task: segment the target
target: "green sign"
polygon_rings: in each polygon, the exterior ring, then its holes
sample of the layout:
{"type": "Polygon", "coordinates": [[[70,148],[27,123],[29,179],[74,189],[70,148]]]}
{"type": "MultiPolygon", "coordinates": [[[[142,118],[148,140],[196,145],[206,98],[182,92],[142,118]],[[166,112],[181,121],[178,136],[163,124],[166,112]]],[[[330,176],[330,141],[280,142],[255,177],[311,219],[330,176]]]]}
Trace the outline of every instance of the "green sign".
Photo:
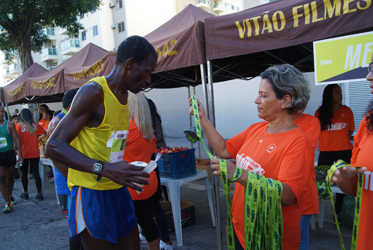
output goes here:
{"type": "Polygon", "coordinates": [[[368,73],[367,67],[371,60],[371,56],[373,52],[373,32],[366,32],[347,36],[323,40],[317,41],[313,43],[314,53],[315,83],[317,85],[336,83],[360,81],[365,80],[366,76],[368,73]]]}

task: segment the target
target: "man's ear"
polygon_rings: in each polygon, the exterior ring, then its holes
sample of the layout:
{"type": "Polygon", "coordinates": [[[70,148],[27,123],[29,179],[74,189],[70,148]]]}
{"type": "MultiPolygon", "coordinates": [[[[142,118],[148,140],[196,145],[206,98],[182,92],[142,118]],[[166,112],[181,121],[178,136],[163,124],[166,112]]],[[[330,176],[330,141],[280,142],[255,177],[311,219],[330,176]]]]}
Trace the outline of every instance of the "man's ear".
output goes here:
{"type": "Polygon", "coordinates": [[[133,69],[137,63],[135,59],[136,58],[131,57],[127,59],[125,63],[126,70],[127,69],[133,69]]]}

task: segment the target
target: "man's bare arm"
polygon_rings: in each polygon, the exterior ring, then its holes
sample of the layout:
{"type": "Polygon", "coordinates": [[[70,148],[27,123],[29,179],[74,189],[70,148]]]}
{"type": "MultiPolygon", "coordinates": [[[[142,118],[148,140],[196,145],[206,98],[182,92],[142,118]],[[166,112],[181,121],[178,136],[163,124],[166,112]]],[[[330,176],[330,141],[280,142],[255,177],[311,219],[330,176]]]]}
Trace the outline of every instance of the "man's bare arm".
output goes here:
{"type": "MultiPolygon", "coordinates": [[[[61,118],[57,116],[53,118],[50,123],[47,130],[47,134],[48,138],[50,137],[57,126],[61,119],[61,118]]],[[[57,162],[52,160],[52,161],[54,165],[59,171],[59,172],[67,178],[68,174],[68,167],[65,166],[57,162]]]]}
{"type": "MultiPolygon", "coordinates": [[[[96,83],[91,83],[83,86],[74,98],[74,102],[67,115],[61,120],[49,139],[46,146],[46,156],[61,164],[83,172],[93,173],[93,166],[98,160],[89,158],[81,153],[70,145],[73,139],[77,136],[84,126],[97,126],[102,122],[103,116],[101,117],[101,121],[95,117],[100,113],[100,106],[103,110],[103,103],[104,97],[102,89],[100,85],[96,83]]],[[[127,186],[136,190],[142,190],[138,186],[131,183],[148,184],[148,181],[139,179],[138,176],[147,177],[150,175],[142,171],[142,168],[130,165],[125,162],[119,162],[117,163],[104,163],[103,169],[101,175],[110,179],[118,184],[127,186]]]]}
{"type": "Polygon", "coordinates": [[[18,159],[21,164],[23,161],[22,150],[19,137],[15,127],[15,124],[10,122],[8,124],[8,128],[12,136],[12,138],[18,152],[18,159]]]}

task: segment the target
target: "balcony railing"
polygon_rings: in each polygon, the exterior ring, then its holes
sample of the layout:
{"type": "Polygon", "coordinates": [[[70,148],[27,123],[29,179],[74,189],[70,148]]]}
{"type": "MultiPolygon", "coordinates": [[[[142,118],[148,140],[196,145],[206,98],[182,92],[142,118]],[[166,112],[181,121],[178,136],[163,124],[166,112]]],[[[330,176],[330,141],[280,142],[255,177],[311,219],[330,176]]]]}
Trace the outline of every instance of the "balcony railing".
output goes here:
{"type": "Polygon", "coordinates": [[[214,6],[214,11],[219,12],[220,12],[224,11],[224,7],[225,8],[223,4],[221,3],[215,3],[214,6]]]}
{"type": "Polygon", "coordinates": [[[57,49],[55,48],[46,48],[42,50],[41,53],[42,57],[50,55],[57,55],[57,49]]]}
{"type": "Polygon", "coordinates": [[[69,48],[73,47],[78,48],[80,47],[80,44],[79,39],[70,39],[66,40],[62,42],[61,43],[61,51],[62,51],[69,48]]]}
{"type": "Polygon", "coordinates": [[[207,0],[197,0],[197,4],[201,3],[206,4],[207,4],[207,0]]]}
{"type": "Polygon", "coordinates": [[[53,28],[45,28],[44,30],[47,35],[51,36],[55,36],[56,34],[55,33],[55,29],[53,28]]]}

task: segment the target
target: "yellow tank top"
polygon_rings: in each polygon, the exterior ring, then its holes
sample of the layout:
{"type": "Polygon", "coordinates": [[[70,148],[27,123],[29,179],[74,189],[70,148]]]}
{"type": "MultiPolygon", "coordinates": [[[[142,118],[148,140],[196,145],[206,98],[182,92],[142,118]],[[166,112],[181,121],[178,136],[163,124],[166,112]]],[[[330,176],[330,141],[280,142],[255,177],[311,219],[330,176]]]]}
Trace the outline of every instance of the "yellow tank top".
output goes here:
{"type": "MultiPolygon", "coordinates": [[[[129,125],[129,112],[128,105],[122,105],[117,99],[109,88],[104,77],[97,77],[88,82],[94,81],[100,84],[104,93],[104,100],[105,114],[102,122],[98,127],[92,128],[84,126],[76,138],[71,142],[71,146],[90,158],[103,161],[104,162],[114,162],[123,161],[124,149],[128,133],[129,125]]],[[[112,190],[121,188],[122,186],[102,176],[101,181],[97,181],[97,175],[68,168],[68,179],[67,184],[70,189],[74,186],[79,186],[95,190],[112,190]]]]}

